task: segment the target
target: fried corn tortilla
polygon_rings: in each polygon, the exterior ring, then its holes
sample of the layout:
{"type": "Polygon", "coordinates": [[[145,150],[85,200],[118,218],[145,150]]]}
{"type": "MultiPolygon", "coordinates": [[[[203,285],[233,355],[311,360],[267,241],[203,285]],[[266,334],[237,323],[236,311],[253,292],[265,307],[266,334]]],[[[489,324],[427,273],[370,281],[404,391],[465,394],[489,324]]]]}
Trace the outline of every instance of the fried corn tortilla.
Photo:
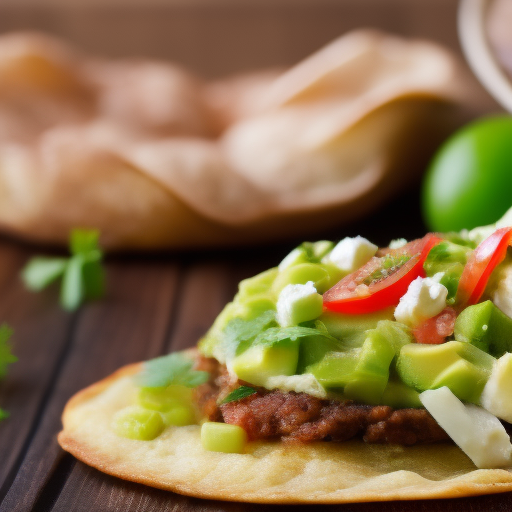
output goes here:
{"type": "Polygon", "coordinates": [[[117,436],[110,426],[114,413],[133,402],[137,389],[131,377],[141,369],[140,363],[122,368],[112,375],[76,394],[68,403],[63,414],[63,429],[58,438],[60,445],[80,460],[106,473],[128,480],[195,497],[234,501],[283,504],[300,503],[336,503],[420,499],[450,498],[512,491],[512,471],[500,469],[477,469],[466,455],[455,445],[440,444],[406,447],[391,445],[368,445],[359,440],[340,443],[327,442],[299,445],[276,442],[249,442],[245,454],[229,454],[205,451],[200,442],[200,426],[169,427],[153,441],[131,440],[117,436]]]}

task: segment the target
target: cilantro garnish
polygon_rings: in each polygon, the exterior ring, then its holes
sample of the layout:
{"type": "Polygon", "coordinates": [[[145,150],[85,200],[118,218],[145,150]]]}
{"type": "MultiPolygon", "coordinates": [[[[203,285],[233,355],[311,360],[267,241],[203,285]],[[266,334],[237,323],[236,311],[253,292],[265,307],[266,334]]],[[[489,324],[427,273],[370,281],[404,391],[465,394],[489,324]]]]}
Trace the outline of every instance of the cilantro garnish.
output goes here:
{"type": "Polygon", "coordinates": [[[230,403],[228,402],[238,401],[242,399],[257,393],[256,389],[246,386],[241,386],[229,393],[221,402],[221,404],[230,403]]]}
{"type": "Polygon", "coordinates": [[[275,319],[275,311],[271,310],[267,310],[257,317],[251,320],[247,320],[240,318],[235,318],[228,322],[224,330],[224,337],[223,341],[225,348],[225,353],[230,357],[244,351],[259,334],[270,326],[277,325],[275,319]]]}
{"type": "Polygon", "coordinates": [[[101,262],[103,254],[98,245],[99,235],[98,230],[87,230],[73,229],[70,236],[70,248],[71,256],[67,258],[33,257],[22,271],[22,278],[27,288],[33,291],[40,291],[56,280],[62,278],[60,301],[62,307],[69,311],[77,309],[85,299],[98,299],[104,294],[104,272],[101,262]]]}
{"type": "MultiPolygon", "coordinates": [[[[13,332],[13,330],[4,323],[0,328],[0,377],[4,377],[7,371],[8,365],[16,361],[17,361],[17,357],[12,354],[10,346],[8,342],[13,332]]],[[[7,418],[10,415],[6,411],[0,408],[0,420],[7,418]]]]}
{"type": "Polygon", "coordinates": [[[180,353],[173,353],[168,355],[156,358],[144,363],[142,371],[135,377],[135,381],[138,386],[151,388],[162,387],[166,387],[172,384],[177,385],[182,385],[190,388],[194,388],[207,381],[209,377],[208,371],[197,371],[192,368],[194,363],[192,359],[180,353]]]}
{"type": "Polygon", "coordinates": [[[337,340],[325,331],[326,330],[316,328],[299,326],[292,326],[290,327],[271,327],[260,333],[254,340],[254,344],[273,345],[286,340],[295,341],[300,338],[310,336],[322,336],[335,341],[337,340]]]}

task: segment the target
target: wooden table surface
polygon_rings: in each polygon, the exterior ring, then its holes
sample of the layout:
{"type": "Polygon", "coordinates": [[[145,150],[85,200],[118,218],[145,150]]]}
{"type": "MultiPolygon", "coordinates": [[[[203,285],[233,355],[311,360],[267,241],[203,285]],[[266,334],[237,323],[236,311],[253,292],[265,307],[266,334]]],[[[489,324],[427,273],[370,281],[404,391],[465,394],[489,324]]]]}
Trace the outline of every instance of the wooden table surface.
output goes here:
{"type": "MultiPolygon", "coordinates": [[[[293,246],[294,242],[256,249],[143,256],[124,255],[107,257],[108,293],[103,300],[87,304],[74,314],[65,313],[57,306],[57,288],[35,294],[25,290],[18,275],[26,260],[38,252],[33,248],[12,240],[0,239],[0,320],[14,327],[14,352],[19,358],[0,385],[0,405],[11,413],[10,417],[0,423],[0,512],[29,511],[154,511],[158,510],[213,511],[248,511],[277,510],[279,506],[268,506],[218,502],[189,498],[120,480],[88,467],[60,449],[55,437],[61,427],[60,416],[65,403],[75,392],[112,372],[123,365],[194,345],[235,291],[238,281],[276,264],[293,246]]],[[[423,234],[424,228],[419,217],[416,194],[412,193],[403,196],[371,217],[327,235],[334,238],[361,233],[383,246],[393,237],[404,236],[410,238],[423,234]]],[[[324,510],[355,511],[483,511],[490,512],[510,510],[510,494],[461,499],[326,506],[324,510]]],[[[315,510],[319,507],[300,506],[299,510],[315,510]]]]}

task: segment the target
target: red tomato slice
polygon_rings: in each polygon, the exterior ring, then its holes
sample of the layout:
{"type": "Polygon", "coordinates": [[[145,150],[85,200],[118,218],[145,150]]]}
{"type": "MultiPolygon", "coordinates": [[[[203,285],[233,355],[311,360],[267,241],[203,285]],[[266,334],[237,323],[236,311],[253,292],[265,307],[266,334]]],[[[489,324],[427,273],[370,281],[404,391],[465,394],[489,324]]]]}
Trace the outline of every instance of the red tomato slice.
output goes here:
{"type": "Polygon", "coordinates": [[[419,326],[412,330],[417,343],[428,344],[440,344],[446,341],[444,340],[453,333],[455,321],[457,316],[456,310],[450,307],[448,307],[436,316],[428,319],[419,326]]]}
{"type": "Polygon", "coordinates": [[[323,295],[324,307],[329,310],[349,314],[362,314],[374,312],[397,304],[401,298],[406,292],[410,283],[419,276],[424,277],[423,263],[431,249],[442,240],[434,234],[428,234],[424,238],[413,241],[398,249],[383,249],[365,265],[353,273],[346,276],[323,295]]]}
{"type": "Polygon", "coordinates": [[[482,242],[477,247],[472,253],[465,266],[460,279],[457,292],[457,304],[460,307],[476,304],[482,295],[492,272],[498,264],[502,262],[506,255],[508,246],[512,243],[512,228],[507,228],[498,229],[482,242]]]}

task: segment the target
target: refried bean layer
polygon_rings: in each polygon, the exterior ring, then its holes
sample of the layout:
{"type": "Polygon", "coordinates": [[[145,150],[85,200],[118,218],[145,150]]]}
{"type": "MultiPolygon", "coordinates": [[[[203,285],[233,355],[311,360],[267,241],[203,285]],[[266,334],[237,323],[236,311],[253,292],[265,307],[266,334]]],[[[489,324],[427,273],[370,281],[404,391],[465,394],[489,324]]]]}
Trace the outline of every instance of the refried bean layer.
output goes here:
{"type": "Polygon", "coordinates": [[[225,366],[220,364],[214,359],[199,357],[196,368],[207,371],[212,375],[208,382],[197,388],[197,400],[205,416],[211,421],[222,421],[226,423],[238,425],[246,430],[249,440],[278,439],[303,443],[315,441],[332,441],[339,442],[358,437],[369,443],[384,443],[406,445],[450,441],[449,437],[425,409],[399,409],[395,410],[388,406],[374,406],[317,398],[304,393],[287,392],[258,388],[256,393],[240,400],[218,405],[230,391],[245,383],[241,382],[230,382],[225,366]]]}

